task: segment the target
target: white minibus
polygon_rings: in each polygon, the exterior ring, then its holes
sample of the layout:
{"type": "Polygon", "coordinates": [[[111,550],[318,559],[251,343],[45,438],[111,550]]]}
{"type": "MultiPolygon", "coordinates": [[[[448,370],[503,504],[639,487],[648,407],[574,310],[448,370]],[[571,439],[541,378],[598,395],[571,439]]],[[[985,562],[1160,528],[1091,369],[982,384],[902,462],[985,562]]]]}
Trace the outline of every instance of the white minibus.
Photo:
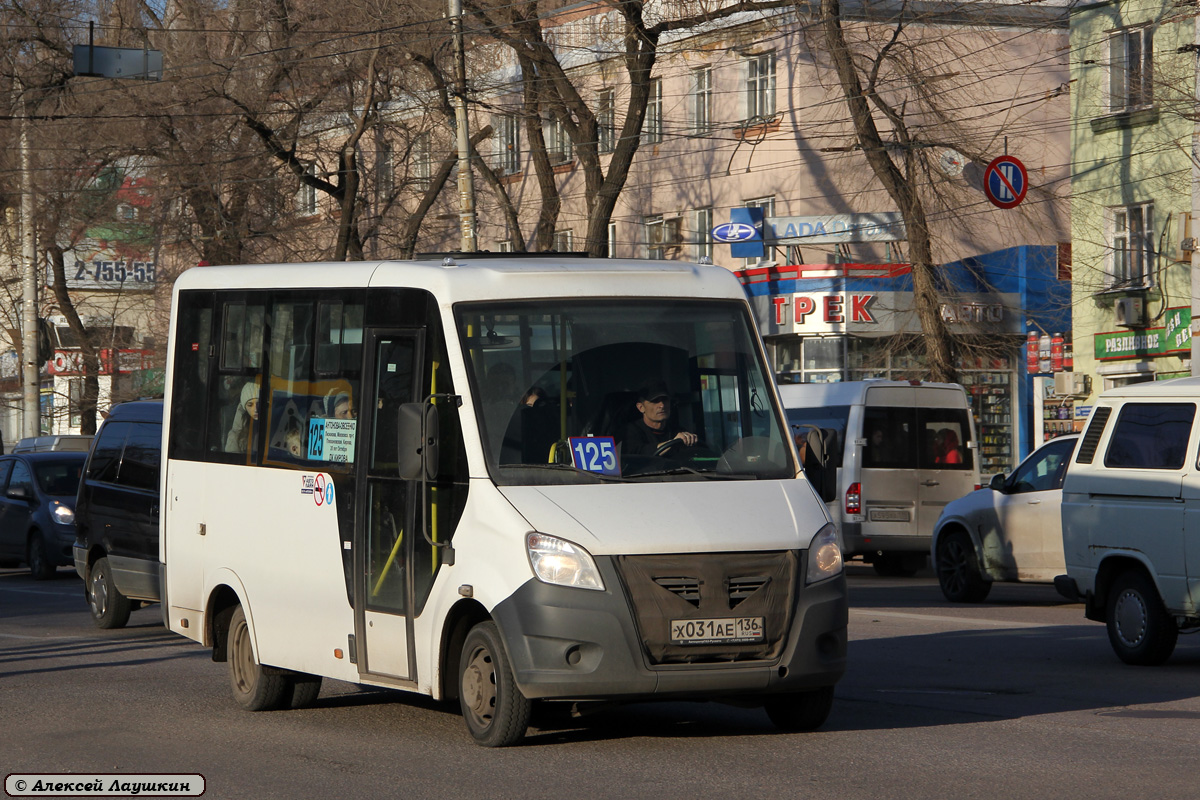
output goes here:
{"type": "Polygon", "coordinates": [[[783,385],[779,388],[788,420],[805,448],[805,465],[842,533],[845,559],[860,556],[881,575],[912,575],[925,565],[936,520],[948,503],[980,488],[980,474],[975,455],[974,421],[965,391],[960,384],[872,379],[861,381],[783,385]]]}
{"type": "Polygon", "coordinates": [[[469,731],[484,746],[514,745],[526,734],[532,702],[698,698],[761,704],[779,728],[807,731],[824,723],[845,664],[848,608],[839,534],[801,471],[748,303],[734,275],[719,267],[676,263],[466,254],[440,261],[207,267],[188,270],[174,286],[167,375],[161,551],[168,627],[211,648],[214,660],[228,662],[233,695],[248,710],[300,707],[317,699],[322,677],[458,700],[469,731]]]}

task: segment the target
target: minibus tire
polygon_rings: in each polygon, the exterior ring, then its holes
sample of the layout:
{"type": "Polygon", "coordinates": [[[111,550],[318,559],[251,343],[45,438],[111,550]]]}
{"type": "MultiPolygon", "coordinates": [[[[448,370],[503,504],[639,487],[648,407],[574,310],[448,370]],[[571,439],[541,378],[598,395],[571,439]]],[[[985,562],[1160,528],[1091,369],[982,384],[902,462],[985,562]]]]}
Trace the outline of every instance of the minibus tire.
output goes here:
{"type": "Polygon", "coordinates": [[[769,718],[779,729],[788,732],[800,732],[816,730],[826,721],[832,709],[835,687],[830,686],[810,691],[775,695],[768,698],[763,705],[769,718]]]}
{"type": "Polygon", "coordinates": [[[241,707],[249,711],[275,710],[291,699],[289,679],[286,673],[264,668],[254,657],[248,626],[242,606],[238,605],[235,609],[230,622],[227,643],[227,650],[232,691],[235,699],[241,707]]]}
{"type": "Polygon", "coordinates": [[[978,557],[970,537],[964,532],[956,530],[946,533],[939,539],[935,567],[940,588],[945,598],[950,602],[963,603],[980,603],[989,595],[992,584],[984,579],[978,565],[978,557]]]}
{"type": "Polygon", "coordinates": [[[89,572],[85,592],[86,598],[95,624],[102,629],[114,629],[124,627],[128,622],[132,609],[132,602],[117,589],[111,578],[109,564],[106,557],[102,557],[93,564],[89,572]]]}
{"type": "Polygon", "coordinates": [[[322,684],[322,676],[296,672],[288,676],[290,700],[283,704],[293,709],[301,709],[311,707],[318,697],[322,684]]]}
{"type": "Polygon", "coordinates": [[[1167,612],[1153,583],[1140,569],[1129,569],[1117,576],[1109,591],[1105,619],[1110,642],[1117,656],[1127,664],[1143,666],[1156,666],[1165,662],[1174,651],[1178,636],[1178,627],[1167,612]]]}
{"type": "Polygon", "coordinates": [[[464,641],[459,671],[459,700],[465,722],[477,744],[487,747],[504,747],[516,744],[524,738],[530,720],[532,704],[520,691],[516,684],[499,632],[494,622],[486,621],[473,627],[464,641]]]}

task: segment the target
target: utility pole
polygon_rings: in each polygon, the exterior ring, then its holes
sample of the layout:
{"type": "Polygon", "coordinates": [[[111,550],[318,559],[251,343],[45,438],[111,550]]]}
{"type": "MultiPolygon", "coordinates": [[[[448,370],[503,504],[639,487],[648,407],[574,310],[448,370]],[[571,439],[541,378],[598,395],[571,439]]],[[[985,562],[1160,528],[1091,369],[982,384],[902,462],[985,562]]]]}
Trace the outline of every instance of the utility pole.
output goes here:
{"type": "Polygon", "coordinates": [[[21,116],[20,122],[21,218],[23,285],[22,316],[22,350],[23,410],[22,436],[27,437],[37,436],[40,432],[37,315],[37,274],[33,192],[27,109],[23,91],[20,102],[21,116]]]}
{"type": "Polygon", "coordinates": [[[462,0],[449,0],[449,14],[454,40],[455,62],[455,113],[458,159],[458,187],[460,204],[461,251],[474,253],[477,249],[476,233],[475,200],[467,119],[465,54],[463,39],[462,12],[462,0]]]}

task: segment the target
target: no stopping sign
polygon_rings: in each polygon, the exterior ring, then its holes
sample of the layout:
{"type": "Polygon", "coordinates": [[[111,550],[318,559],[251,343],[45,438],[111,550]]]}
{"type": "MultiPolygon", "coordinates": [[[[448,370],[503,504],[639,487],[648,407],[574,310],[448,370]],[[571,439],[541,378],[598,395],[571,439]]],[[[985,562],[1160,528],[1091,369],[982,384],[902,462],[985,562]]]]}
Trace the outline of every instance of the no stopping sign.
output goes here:
{"type": "Polygon", "coordinates": [[[1028,187],[1028,177],[1026,169],[1022,163],[1013,156],[1004,155],[996,158],[986,168],[984,178],[984,190],[990,202],[999,208],[1008,209],[1017,206],[1025,197],[1028,187]]]}

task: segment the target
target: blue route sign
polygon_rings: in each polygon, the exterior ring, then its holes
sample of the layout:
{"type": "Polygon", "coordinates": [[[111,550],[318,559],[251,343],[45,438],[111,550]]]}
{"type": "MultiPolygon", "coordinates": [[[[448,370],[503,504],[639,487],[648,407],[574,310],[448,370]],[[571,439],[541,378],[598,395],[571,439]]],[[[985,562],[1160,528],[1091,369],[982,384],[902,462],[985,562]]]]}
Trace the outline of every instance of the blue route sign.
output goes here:
{"type": "Polygon", "coordinates": [[[983,182],[986,196],[992,204],[1002,209],[1010,209],[1021,203],[1025,196],[1028,188],[1028,176],[1025,166],[1014,156],[1003,155],[996,158],[986,168],[983,182]]]}

